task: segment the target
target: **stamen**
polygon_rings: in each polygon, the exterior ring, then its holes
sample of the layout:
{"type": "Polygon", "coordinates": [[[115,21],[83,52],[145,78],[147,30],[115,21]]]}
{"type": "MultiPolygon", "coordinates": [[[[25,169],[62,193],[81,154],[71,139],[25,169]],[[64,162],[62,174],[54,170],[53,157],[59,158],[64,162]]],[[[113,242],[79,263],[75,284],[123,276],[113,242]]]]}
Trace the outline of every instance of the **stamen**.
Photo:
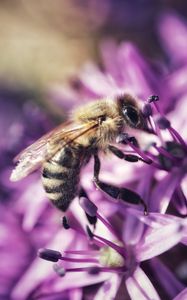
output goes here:
{"type": "Polygon", "coordinates": [[[152,116],[149,116],[148,119],[149,124],[153,132],[156,133],[156,127],[153,119],[152,116]]]}
{"type": "MultiPolygon", "coordinates": [[[[128,271],[123,267],[96,267],[99,272],[108,272],[121,273],[125,273],[123,272],[128,271]]],[[[86,272],[90,273],[90,270],[94,267],[89,268],[91,267],[84,267],[86,268],[82,267],[84,268],[70,268],[66,269],[66,273],[69,272],[86,272]]]]}
{"type": "Polygon", "coordinates": [[[40,249],[38,252],[39,257],[46,260],[54,262],[57,262],[58,260],[74,262],[79,263],[98,263],[98,260],[95,258],[75,258],[62,256],[60,252],[48,249],[40,249]]]}
{"type": "Polygon", "coordinates": [[[61,277],[65,276],[66,272],[64,268],[63,267],[58,265],[59,264],[54,264],[53,267],[54,271],[61,277]]]}
{"type": "Polygon", "coordinates": [[[95,216],[90,216],[89,214],[85,213],[88,221],[91,225],[94,225],[94,229],[97,222],[97,217],[95,216]]]}
{"type": "Polygon", "coordinates": [[[116,251],[123,256],[124,256],[124,248],[119,246],[112,242],[102,237],[95,234],[93,234],[94,240],[95,238],[101,241],[106,245],[107,245],[112,248],[116,251]]]}
{"type": "Polygon", "coordinates": [[[87,198],[85,197],[81,197],[79,200],[80,205],[82,208],[86,213],[87,214],[92,217],[95,217],[98,209],[96,205],[87,198]]]}
{"type": "Polygon", "coordinates": [[[98,251],[92,250],[68,250],[63,252],[68,255],[87,255],[94,256],[98,255],[98,251]]]}
{"type": "Polygon", "coordinates": [[[149,97],[147,101],[149,102],[147,103],[153,103],[153,104],[158,112],[161,113],[160,110],[160,109],[156,102],[160,101],[159,100],[159,96],[155,95],[153,95],[149,97]]]}
{"type": "Polygon", "coordinates": [[[131,142],[127,141],[127,143],[135,152],[139,154],[139,156],[144,160],[142,161],[148,164],[151,164],[152,162],[152,161],[145,153],[135,146],[131,142]]]}
{"type": "Polygon", "coordinates": [[[106,227],[110,232],[112,232],[113,235],[116,236],[116,233],[113,228],[107,220],[105,219],[97,212],[97,217],[106,227]]]}
{"type": "Polygon", "coordinates": [[[153,103],[155,107],[159,114],[160,113],[161,115],[161,111],[157,103],[155,102],[153,102],[153,103]]]}
{"type": "Polygon", "coordinates": [[[149,103],[155,102],[159,101],[159,96],[157,95],[153,95],[149,96],[149,97],[147,101],[149,103]]]}
{"type": "Polygon", "coordinates": [[[64,216],[62,219],[62,224],[64,228],[64,229],[68,230],[70,227],[70,226],[66,217],[64,216]]]}
{"type": "Polygon", "coordinates": [[[58,260],[62,258],[62,256],[60,252],[59,251],[43,248],[41,249],[39,249],[38,252],[38,256],[43,259],[46,260],[53,262],[57,262],[58,260]]]}
{"type": "Polygon", "coordinates": [[[156,121],[159,128],[159,129],[166,130],[164,129],[169,129],[170,127],[170,121],[166,118],[163,116],[162,116],[158,119],[156,120],[158,121],[156,121]]]}
{"type": "Polygon", "coordinates": [[[91,240],[93,239],[94,235],[88,225],[86,225],[86,230],[88,235],[91,240]]]}
{"type": "Polygon", "coordinates": [[[160,164],[158,164],[156,160],[157,160],[157,157],[150,152],[148,151],[146,151],[146,155],[149,157],[151,157],[149,158],[153,161],[152,162],[151,166],[155,166],[153,167],[160,169],[160,164]]]}
{"type": "Polygon", "coordinates": [[[164,156],[173,161],[174,162],[176,162],[176,160],[174,156],[172,155],[166,150],[162,147],[157,147],[155,143],[153,146],[158,152],[159,153],[164,156]]]}
{"type": "Polygon", "coordinates": [[[172,127],[171,126],[168,130],[170,131],[172,135],[174,135],[183,147],[187,150],[187,144],[186,143],[177,131],[172,127]]]}
{"type": "Polygon", "coordinates": [[[149,103],[145,103],[142,110],[142,113],[145,118],[147,118],[151,116],[152,116],[152,108],[150,104],[149,103]]]}
{"type": "Polygon", "coordinates": [[[154,121],[152,117],[149,118],[151,119],[153,124],[154,124],[155,132],[155,133],[158,137],[160,140],[162,145],[163,145],[164,147],[165,143],[163,139],[162,134],[159,127],[157,123],[155,122],[154,121]]]}
{"type": "Polygon", "coordinates": [[[98,263],[98,260],[94,258],[79,258],[63,257],[63,255],[60,259],[64,261],[67,261],[79,263],[90,263],[88,262],[93,263],[98,263]]]}
{"type": "Polygon", "coordinates": [[[90,267],[90,270],[87,272],[91,275],[97,275],[101,272],[100,271],[101,268],[97,266],[90,267]]]}

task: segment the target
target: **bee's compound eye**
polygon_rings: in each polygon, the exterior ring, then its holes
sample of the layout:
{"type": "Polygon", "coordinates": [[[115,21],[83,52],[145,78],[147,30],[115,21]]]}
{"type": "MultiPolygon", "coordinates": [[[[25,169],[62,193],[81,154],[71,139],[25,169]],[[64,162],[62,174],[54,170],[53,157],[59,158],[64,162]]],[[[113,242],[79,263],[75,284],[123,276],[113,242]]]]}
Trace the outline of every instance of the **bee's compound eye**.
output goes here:
{"type": "Polygon", "coordinates": [[[123,113],[127,120],[129,121],[130,125],[135,126],[139,123],[139,116],[137,111],[131,106],[127,106],[123,108],[123,113]]]}

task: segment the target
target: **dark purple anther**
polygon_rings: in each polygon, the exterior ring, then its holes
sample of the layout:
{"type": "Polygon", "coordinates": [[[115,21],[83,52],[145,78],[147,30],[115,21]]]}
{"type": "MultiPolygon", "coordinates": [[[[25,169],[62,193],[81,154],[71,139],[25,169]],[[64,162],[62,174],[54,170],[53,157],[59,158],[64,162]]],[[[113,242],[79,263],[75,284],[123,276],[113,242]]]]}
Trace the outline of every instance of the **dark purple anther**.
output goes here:
{"type": "Polygon", "coordinates": [[[148,103],[156,102],[159,101],[159,96],[155,95],[151,95],[148,99],[148,101],[147,99],[148,103]]]}
{"type": "Polygon", "coordinates": [[[61,260],[61,253],[58,251],[53,250],[44,248],[40,249],[38,251],[38,256],[43,259],[46,260],[53,262],[57,262],[60,258],[61,260]]]}
{"type": "Polygon", "coordinates": [[[86,213],[85,213],[88,221],[90,224],[95,226],[97,222],[97,217],[95,216],[91,216],[86,213]]]}
{"type": "Polygon", "coordinates": [[[162,129],[166,129],[170,128],[170,121],[164,117],[161,117],[156,121],[159,128],[162,129]]]}
{"type": "Polygon", "coordinates": [[[152,115],[152,108],[150,104],[148,103],[146,104],[144,104],[142,111],[142,113],[145,118],[147,118],[152,115]]]}
{"type": "Polygon", "coordinates": [[[82,208],[86,213],[87,214],[92,217],[95,217],[97,212],[97,208],[98,209],[96,205],[89,200],[89,199],[85,197],[81,197],[79,200],[80,205],[82,208]]]}
{"type": "Polygon", "coordinates": [[[87,233],[90,239],[93,239],[94,235],[88,225],[87,224],[86,229],[87,233]]]}
{"type": "Polygon", "coordinates": [[[90,267],[90,269],[88,271],[89,274],[92,275],[96,275],[100,273],[100,268],[97,266],[92,266],[94,267],[90,267]]]}
{"type": "Polygon", "coordinates": [[[70,227],[70,226],[66,217],[64,216],[62,219],[62,224],[64,228],[64,229],[68,230],[70,227]]]}

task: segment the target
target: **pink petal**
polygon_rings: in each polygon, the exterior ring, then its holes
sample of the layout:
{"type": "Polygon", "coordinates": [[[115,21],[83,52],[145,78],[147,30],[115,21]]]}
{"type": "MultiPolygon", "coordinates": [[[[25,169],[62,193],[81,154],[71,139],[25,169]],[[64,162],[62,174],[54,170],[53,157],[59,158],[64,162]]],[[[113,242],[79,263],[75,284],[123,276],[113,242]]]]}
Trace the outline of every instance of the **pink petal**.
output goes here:
{"type": "Polygon", "coordinates": [[[88,286],[99,283],[109,280],[109,279],[111,275],[110,273],[101,273],[95,276],[94,275],[90,275],[86,272],[80,272],[82,273],[76,272],[68,273],[62,278],[57,278],[55,282],[54,281],[53,289],[55,292],[64,291],[64,290],[78,288],[88,286]]]}
{"type": "Polygon", "coordinates": [[[157,277],[161,285],[162,285],[169,296],[171,298],[175,297],[177,294],[183,290],[185,286],[180,282],[174,274],[174,273],[169,270],[166,265],[165,265],[157,258],[155,258],[150,261],[151,266],[153,267],[155,276],[157,277]]]}
{"type": "MultiPolygon", "coordinates": [[[[22,300],[26,299],[29,293],[36,288],[39,284],[47,279],[50,279],[53,275],[57,276],[54,272],[52,265],[52,264],[45,261],[39,258],[36,258],[31,264],[29,268],[25,271],[24,275],[23,275],[15,286],[12,293],[12,298],[22,300]]],[[[46,245],[46,248],[53,249],[61,250],[62,242],[63,244],[63,249],[66,249],[70,244],[74,238],[74,235],[71,235],[68,230],[68,234],[65,230],[63,233],[61,228],[49,245],[46,245]]]]}
{"type": "Polygon", "coordinates": [[[146,300],[160,300],[160,298],[153,286],[151,282],[141,268],[138,267],[133,274],[133,275],[126,280],[126,286],[129,294],[132,300],[139,300],[137,299],[146,300]]]}
{"type": "Polygon", "coordinates": [[[153,190],[151,199],[150,204],[150,210],[152,211],[165,213],[166,210],[170,202],[172,196],[175,190],[180,183],[182,179],[183,175],[181,171],[182,170],[175,169],[177,170],[173,170],[172,173],[167,174],[156,186],[157,187],[153,190]]]}
{"type": "Polygon", "coordinates": [[[141,222],[140,221],[137,216],[130,213],[130,209],[129,208],[129,213],[126,214],[126,218],[123,233],[123,240],[126,245],[136,245],[140,240],[142,236],[144,228],[144,224],[141,222]]]}
{"type": "Polygon", "coordinates": [[[106,75],[102,72],[94,65],[90,63],[86,65],[85,66],[81,73],[79,77],[82,83],[95,94],[95,98],[98,97],[102,97],[114,95],[114,91],[116,91],[117,87],[115,82],[114,81],[111,76],[108,76],[106,75]]]}
{"type": "Polygon", "coordinates": [[[144,241],[140,242],[137,246],[136,251],[137,258],[139,261],[143,261],[151,258],[161,254],[162,253],[168,250],[177,244],[181,241],[184,235],[183,229],[180,223],[173,223],[175,224],[170,224],[154,230],[150,231],[148,231],[145,235],[144,241]]]}
{"type": "Polygon", "coordinates": [[[173,300],[186,300],[187,298],[187,288],[185,288],[181,293],[176,296],[173,300]]]}
{"type": "Polygon", "coordinates": [[[137,49],[132,45],[134,44],[128,43],[127,42],[121,44],[118,51],[118,63],[119,65],[123,71],[125,86],[127,86],[133,90],[136,95],[143,97],[147,97],[152,94],[154,89],[156,88],[158,94],[158,85],[155,79],[156,78],[148,65],[143,57],[137,49]]]}
{"type": "Polygon", "coordinates": [[[95,300],[99,300],[103,299],[112,300],[114,299],[117,293],[122,280],[122,277],[116,274],[111,274],[109,279],[106,281],[104,283],[99,289],[94,298],[92,299],[95,300]]]}
{"type": "Polygon", "coordinates": [[[187,38],[186,40],[187,32],[187,25],[184,21],[183,23],[181,16],[180,18],[177,14],[173,14],[169,13],[171,14],[164,14],[160,19],[158,23],[159,25],[159,30],[160,36],[162,39],[163,45],[165,46],[167,53],[174,62],[177,63],[187,60],[187,55],[186,51],[187,45],[187,38]]]}
{"type": "Polygon", "coordinates": [[[83,292],[81,288],[75,288],[77,289],[73,289],[70,291],[70,295],[68,296],[70,296],[70,300],[82,300],[83,296],[83,292]]]}

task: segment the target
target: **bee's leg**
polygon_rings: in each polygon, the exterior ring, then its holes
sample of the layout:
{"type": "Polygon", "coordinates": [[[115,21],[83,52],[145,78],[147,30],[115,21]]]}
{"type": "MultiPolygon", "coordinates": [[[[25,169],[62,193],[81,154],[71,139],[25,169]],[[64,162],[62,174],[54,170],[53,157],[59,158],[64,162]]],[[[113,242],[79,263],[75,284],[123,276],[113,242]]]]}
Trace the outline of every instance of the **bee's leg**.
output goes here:
{"type": "Polygon", "coordinates": [[[147,206],[144,201],[138,194],[133,191],[126,188],[120,188],[110,184],[108,184],[99,180],[100,165],[100,161],[98,155],[94,155],[94,178],[93,180],[97,188],[101,190],[107,194],[111,197],[115,199],[123,200],[124,201],[131,204],[140,204],[143,206],[144,210],[144,214],[147,215],[148,212],[147,207],[147,206]]]}
{"type": "Polygon", "coordinates": [[[114,155],[121,159],[123,159],[130,162],[134,162],[143,161],[145,163],[150,164],[153,162],[150,160],[144,160],[143,158],[133,154],[126,154],[116,147],[112,145],[109,145],[108,148],[114,155]]]}

